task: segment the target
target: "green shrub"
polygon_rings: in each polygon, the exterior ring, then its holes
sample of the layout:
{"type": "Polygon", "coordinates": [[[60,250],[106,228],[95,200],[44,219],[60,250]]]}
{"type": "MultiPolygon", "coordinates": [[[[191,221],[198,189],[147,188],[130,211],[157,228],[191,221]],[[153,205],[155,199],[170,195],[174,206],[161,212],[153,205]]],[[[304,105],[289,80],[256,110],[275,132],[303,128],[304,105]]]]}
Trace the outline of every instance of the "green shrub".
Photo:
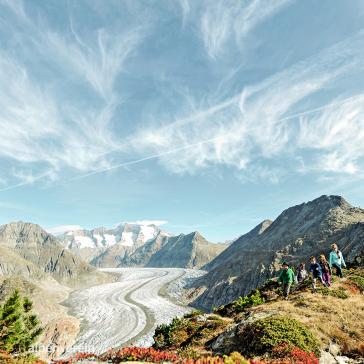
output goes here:
{"type": "Polygon", "coordinates": [[[197,322],[183,317],[184,318],[174,318],[169,325],[164,324],[157,326],[154,335],[154,343],[153,348],[163,350],[167,349],[176,348],[185,345],[193,337],[198,333],[201,327],[205,323],[201,322],[197,322]]]}
{"type": "Polygon", "coordinates": [[[361,292],[364,292],[364,278],[358,275],[353,275],[348,277],[350,281],[351,281],[358,287],[361,292]]]}
{"type": "Polygon", "coordinates": [[[223,316],[232,316],[242,312],[246,309],[255,306],[263,304],[265,301],[261,294],[259,290],[254,290],[248,295],[243,297],[239,297],[238,299],[224,306],[221,306],[212,312],[219,314],[223,316]]]}
{"type": "Polygon", "coordinates": [[[347,299],[349,296],[343,287],[339,287],[336,289],[332,289],[325,287],[323,288],[319,288],[318,287],[317,292],[320,293],[325,296],[330,296],[342,299],[347,299]]]}
{"type": "Polygon", "coordinates": [[[285,343],[293,347],[297,347],[307,352],[319,353],[319,345],[318,341],[309,330],[308,328],[295,319],[283,316],[272,316],[257,321],[247,325],[241,336],[242,346],[244,353],[251,356],[260,355],[271,352],[273,348],[280,344],[285,343]]]}
{"type": "Polygon", "coordinates": [[[233,307],[236,312],[241,312],[248,308],[259,305],[263,304],[265,302],[263,298],[261,296],[259,291],[255,290],[252,294],[248,296],[240,297],[235,301],[233,307]]]}

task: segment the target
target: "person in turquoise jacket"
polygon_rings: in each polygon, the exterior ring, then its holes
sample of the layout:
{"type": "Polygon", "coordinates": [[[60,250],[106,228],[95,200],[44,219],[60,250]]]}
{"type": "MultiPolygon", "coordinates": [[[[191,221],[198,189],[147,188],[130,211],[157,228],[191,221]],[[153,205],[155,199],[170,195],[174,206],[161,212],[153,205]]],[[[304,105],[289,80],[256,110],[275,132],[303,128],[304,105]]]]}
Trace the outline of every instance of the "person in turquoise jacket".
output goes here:
{"type": "Polygon", "coordinates": [[[332,269],[333,266],[336,270],[336,275],[340,277],[341,278],[343,277],[342,268],[346,268],[346,264],[342,253],[338,248],[337,244],[333,244],[331,245],[332,251],[330,252],[329,259],[329,264],[332,269]]]}
{"type": "Polygon", "coordinates": [[[285,261],[282,265],[282,270],[279,276],[278,281],[278,282],[282,284],[283,288],[283,294],[285,299],[289,299],[288,298],[290,291],[291,285],[293,284],[294,280],[294,273],[287,263],[285,261]]]}

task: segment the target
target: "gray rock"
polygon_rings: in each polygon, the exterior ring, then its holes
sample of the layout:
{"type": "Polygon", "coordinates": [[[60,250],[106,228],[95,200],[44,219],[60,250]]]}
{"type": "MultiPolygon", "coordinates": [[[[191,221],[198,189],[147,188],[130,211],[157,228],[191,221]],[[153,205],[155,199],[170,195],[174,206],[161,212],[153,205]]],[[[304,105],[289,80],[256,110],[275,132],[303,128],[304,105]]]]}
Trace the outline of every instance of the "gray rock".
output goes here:
{"type": "Polygon", "coordinates": [[[328,350],[332,355],[336,357],[337,356],[341,353],[341,351],[340,346],[336,344],[331,342],[329,345],[329,350],[328,350]]]}
{"type": "Polygon", "coordinates": [[[355,362],[351,359],[345,356],[337,356],[335,357],[338,364],[348,364],[353,363],[355,362]]]}
{"type": "Polygon", "coordinates": [[[320,356],[319,363],[322,364],[336,364],[337,362],[334,356],[328,352],[326,351],[321,351],[320,356]]]}
{"type": "Polygon", "coordinates": [[[214,342],[212,343],[211,347],[213,351],[213,353],[217,355],[221,355],[233,352],[234,351],[239,351],[240,345],[237,333],[238,324],[234,324],[234,325],[230,327],[216,338],[214,342]]]}
{"type": "Polygon", "coordinates": [[[207,317],[204,315],[200,315],[198,316],[194,319],[198,322],[205,322],[207,321],[207,317]]]}

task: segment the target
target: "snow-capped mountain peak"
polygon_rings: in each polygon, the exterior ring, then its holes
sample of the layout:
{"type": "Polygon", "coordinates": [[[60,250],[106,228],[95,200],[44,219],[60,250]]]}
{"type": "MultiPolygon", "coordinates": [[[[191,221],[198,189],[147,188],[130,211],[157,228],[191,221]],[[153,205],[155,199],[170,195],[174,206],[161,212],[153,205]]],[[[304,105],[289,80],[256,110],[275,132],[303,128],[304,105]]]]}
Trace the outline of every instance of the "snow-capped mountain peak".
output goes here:
{"type": "Polygon", "coordinates": [[[135,249],[150,240],[155,238],[161,230],[155,225],[151,223],[141,221],[137,223],[122,223],[111,229],[101,227],[89,230],[85,229],[73,229],[69,231],[65,231],[59,238],[63,243],[66,248],[74,251],[82,256],[82,251],[87,249],[87,260],[90,255],[94,255],[89,251],[93,250],[99,253],[104,250],[113,246],[116,245],[130,249],[135,249]]]}

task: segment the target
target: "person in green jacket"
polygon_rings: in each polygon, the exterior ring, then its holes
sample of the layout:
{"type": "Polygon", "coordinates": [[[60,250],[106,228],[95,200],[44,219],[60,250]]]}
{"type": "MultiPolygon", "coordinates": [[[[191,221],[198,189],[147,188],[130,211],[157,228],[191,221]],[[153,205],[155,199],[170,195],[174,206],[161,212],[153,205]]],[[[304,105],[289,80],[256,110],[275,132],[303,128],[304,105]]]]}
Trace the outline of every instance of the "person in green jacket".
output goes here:
{"type": "Polygon", "coordinates": [[[285,299],[287,300],[290,292],[291,285],[293,284],[294,280],[294,273],[287,263],[285,261],[282,265],[282,270],[277,281],[283,285],[283,294],[285,299]]]}

